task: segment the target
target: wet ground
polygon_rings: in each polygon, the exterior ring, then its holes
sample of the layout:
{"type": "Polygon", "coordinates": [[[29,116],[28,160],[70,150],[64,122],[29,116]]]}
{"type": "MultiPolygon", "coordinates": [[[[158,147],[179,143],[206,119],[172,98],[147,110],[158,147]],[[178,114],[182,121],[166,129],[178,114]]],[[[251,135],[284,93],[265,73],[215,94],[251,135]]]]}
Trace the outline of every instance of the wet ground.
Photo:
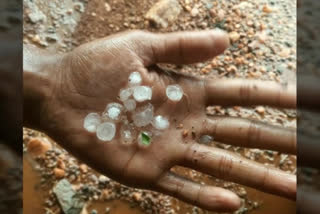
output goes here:
{"type": "MultiPolygon", "coordinates": [[[[129,29],[143,29],[159,32],[168,32],[182,30],[211,29],[217,27],[223,28],[233,36],[232,47],[222,56],[207,62],[181,68],[173,67],[181,72],[190,72],[210,78],[229,77],[242,77],[254,79],[267,79],[282,82],[294,81],[296,66],[295,38],[296,2],[289,0],[240,1],[180,0],[181,14],[165,27],[156,25],[145,18],[145,13],[157,2],[153,0],[143,0],[139,1],[131,0],[110,0],[72,1],[66,0],[64,4],[56,0],[50,1],[49,5],[43,1],[37,0],[33,1],[25,0],[25,11],[24,42],[34,44],[42,48],[63,52],[68,51],[81,44],[95,39],[129,29]]],[[[24,129],[24,199],[24,214],[60,213],[60,209],[51,191],[53,187],[63,176],[81,190],[84,184],[93,188],[92,192],[87,193],[87,212],[91,213],[93,209],[101,213],[190,213],[211,213],[189,205],[167,196],[125,187],[112,181],[102,188],[97,185],[95,181],[100,175],[89,169],[84,170],[83,163],[79,163],[67,153],[52,142],[53,148],[47,152],[42,157],[30,156],[31,150],[27,145],[33,137],[39,137],[43,140],[45,136],[30,130],[24,129]],[[66,174],[58,177],[53,171],[57,168],[63,170],[66,174]],[[61,168],[61,161],[65,166],[61,168]]],[[[244,205],[238,213],[267,214],[288,214],[295,213],[295,202],[264,193],[229,182],[227,182],[186,169],[176,168],[178,172],[194,180],[227,188],[237,193],[243,200],[244,205]]],[[[296,127],[296,111],[282,110],[266,107],[239,108],[239,107],[223,108],[219,106],[208,107],[208,114],[228,115],[256,119],[272,124],[290,127],[296,127]]],[[[239,148],[213,142],[211,146],[216,146],[236,152],[248,158],[280,168],[291,173],[296,173],[296,157],[269,151],[239,148]]]]}

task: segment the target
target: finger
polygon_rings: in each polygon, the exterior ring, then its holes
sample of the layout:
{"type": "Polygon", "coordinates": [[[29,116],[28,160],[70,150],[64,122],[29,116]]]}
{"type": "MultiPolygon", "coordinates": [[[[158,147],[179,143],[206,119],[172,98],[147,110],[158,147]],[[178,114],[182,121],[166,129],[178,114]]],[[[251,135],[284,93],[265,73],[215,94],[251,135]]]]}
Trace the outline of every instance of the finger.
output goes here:
{"type": "Polygon", "coordinates": [[[241,206],[240,200],[237,195],[230,191],[221,188],[205,185],[201,185],[185,178],[179,176],[173,173],[167,173],[157,181],[156,186],[157,191],[170,195],[188,203],[195,205],[208,210],[222,212],[228,212],[237,210],[241,206]]]}
{"type": "Polygon", "coordinates": [[[255,105],[268,105],[272,106],[288,108],[292,108],[296,107],[296,87],[293,85],[288,85],[286,86],[270,81],[250,80],[240,79],[222,79],[218,80],[205,80],[205,93],[207,97],[207,105],[240,105],[244,106],[255,105]]]}
{"type": "Polygon", "coordinates": [[[320,201],[320,193],[315,191],[316,190],[306,190],[306,188],[302,187],[299,186],[298,189],[297,196],[298,212],[296,213],[303,214],[319,214],[320,212],[320,205],[319,207],[320,201]]]}
{"type": "Polygon", "coordinates": [[[231,181],[255,188],[260,190],[266,192],[293,199],[295,199],[296,193],[296,177],[279,170],[272,168],[244,158],[228,151],[216,148],[211,148],[207,146],[195,143],[189,147],[185,155],[184,166],[212,175],[219,178],[231,181]]]}
{"type": "Polygon", "coordinates": [[[303,133],[299,133],[298,136],[299,149],[298,150],[298,165],[301,166],[313,167],[319,169],[320,169],[319,162],[320,164],[320,158],[319,154],[320,148],[320,144],[317,136],[311,136],[303,133]]]}
{"type": "Polygon", "coordinates": [[[287,153],[294,154],[297,152],[296,143],[296,133],[294,129],[290,129],[277,126],[268,125],[258,121],[240,118],[231,117],[215,116],[213,117],[207,117],[204,122],[203,127],[202,125],[201,135],[208,135],[213,136],[215,140],[237,146],[252,148],[256,148],[272,150],[287,153]]]}
{"type": "Polygon", "coordinates": [[[157,63],[163,63],[186,64],[193,63],[206,60],[214,57],[222,53],[229,45],[229,38],[227,33],[219,29],[214,30],[191,32],[183,32],[160,34],[144,33],[144,35],[140,35],[139,40],[143,47],[144,51],[140,53],[140,57],[144,60],[144,64],[147,66],[157,63]]]}

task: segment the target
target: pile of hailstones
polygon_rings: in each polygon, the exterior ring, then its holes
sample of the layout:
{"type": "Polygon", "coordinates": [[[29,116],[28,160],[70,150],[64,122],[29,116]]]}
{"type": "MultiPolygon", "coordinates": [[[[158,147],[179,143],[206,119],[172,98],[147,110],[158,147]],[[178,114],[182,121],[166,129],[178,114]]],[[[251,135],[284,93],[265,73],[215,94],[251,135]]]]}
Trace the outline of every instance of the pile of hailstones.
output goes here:
{"type": "MultiPolygon", "coordinates": [[[[142,145],[149,145],[151,142],[152,136],[161,133],[161,131],[169,128],[170,124],[168,118],[162,115],[154,115],[154,108],[151,103],[147,103],[140,107],[136,108],[138,102],[150,101],[152,97],[152,88],[150,87],[141,85],[142,79],[139,72],[134,72],[130,74],[128,82],[129,86],[120,90],[119,94],[119,98],[122,104],[116,102],[107,104],[105,111],[100,115],[97,113],[89,113],[84,120],[84,127],[88,132],[95,133],[98,139],[105,142],[112,141],[116,135],[117,123],[121,122],[120,135],[123,143],[131,143],[137,140],[142,145]],[[131,113],[132,122],[129,122],[126,115],[127,113],[131,113]],[[147,130],[143,131],[148,125],[152,125],[153,127],[152,131],[147,130]],[[138,135],[137,134],[137,130],[142,130],[138,135]]],[[[170,85],[166,87],[166,96],[172,101],[177,102],[181,100],[183,96],[183,89],[178,85],[170,85]]]]}

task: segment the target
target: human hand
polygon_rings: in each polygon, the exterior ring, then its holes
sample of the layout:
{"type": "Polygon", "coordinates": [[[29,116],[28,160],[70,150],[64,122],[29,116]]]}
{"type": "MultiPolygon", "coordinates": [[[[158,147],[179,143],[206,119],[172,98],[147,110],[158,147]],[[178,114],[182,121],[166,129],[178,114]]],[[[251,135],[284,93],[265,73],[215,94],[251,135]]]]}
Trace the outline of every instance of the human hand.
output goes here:
{"type": "MultiPolygon", "coordinates": [[[[207,116],[205,110],[207,105],[267,105],[294,109],[296,102],[295,87],[284,86],[271,82],[240,80],[210,80],[173,73],[155,71],[148,68],[156,63],[188,64],[209,59],[223,52],[230,45],[227,35],[220,31],[213,31],[158,34],[136,31],[117,34],[85,44],[65,55],[51,56],[39,55],[38,60],[45,61],[44,65],[25,66],[24,76],[26,93],[39,102],[35,108],[25,94],[26,103],[30,103],[31,107],[25,106],[26,111],[41,111],[40,118],[25,117],[25,124],[44,131],[70,152],[96,170],[126,185],[162,192],[203,208],[216,211],[231,211],[240,208],[240,199],[232,192],[221,188],[200,184],[182,177],[170,171],[172,167],[178,165],[188,167],[216,177],[250,186],[267,192],[294,199],[296,191],[296,176],[260,164],[224,150],[195,143],[199,137],[206,134],[214,136],[215,140],[239,146],[276,150],[296,154],[296,135],[294,130],[277,127],[246,119],[227,117],[207,116]],[[108,103],[119,102],[117,96],[120,89],[126,86],[129,74],[136,71],[142,75],[142,84],[153,87],[153,97],[150,102],[154,105],[157,114],[166,115],[170,120],[171,127],[158,136],[153,138],[149,147],[143,147],[136,143],[128,145],[122,143],[119,134],[110,142],[103,142],[97,139],[95,134],[87,132],[83,127],[83,121],[88,112],[102,112],[108,103]],[[165,89],[168,84],[179,84],[185,93],[181,102],[175,103],[166,98],[165,89]],[[177,124],[183,124],[184,128],[196,134],[183,137],[180,129],[176,129],[177,124]],[[28,72],[33,67],[37,67],[36,72],[28,72]]],[[[25,54],[25,64],[32,64],[32,54],[25,54]]]]}

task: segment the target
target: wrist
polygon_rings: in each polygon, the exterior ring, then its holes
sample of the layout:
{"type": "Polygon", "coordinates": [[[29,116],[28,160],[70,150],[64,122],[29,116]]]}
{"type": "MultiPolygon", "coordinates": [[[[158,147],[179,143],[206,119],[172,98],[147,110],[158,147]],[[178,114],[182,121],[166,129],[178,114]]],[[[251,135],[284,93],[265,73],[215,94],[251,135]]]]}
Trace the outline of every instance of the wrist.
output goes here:
{"type": "Polygon", "coordinates": [[[30,46],[25,46],[23,50],[23,65],[23,95],[24,99],[23,110],[23,122],[24,126],[42,131],[44,131],[43,121],[45,118],[45,106],[47,101],[52,95],[53,90],[57,77],[58,73],[64,55],[51,54],[30,46]]]}

